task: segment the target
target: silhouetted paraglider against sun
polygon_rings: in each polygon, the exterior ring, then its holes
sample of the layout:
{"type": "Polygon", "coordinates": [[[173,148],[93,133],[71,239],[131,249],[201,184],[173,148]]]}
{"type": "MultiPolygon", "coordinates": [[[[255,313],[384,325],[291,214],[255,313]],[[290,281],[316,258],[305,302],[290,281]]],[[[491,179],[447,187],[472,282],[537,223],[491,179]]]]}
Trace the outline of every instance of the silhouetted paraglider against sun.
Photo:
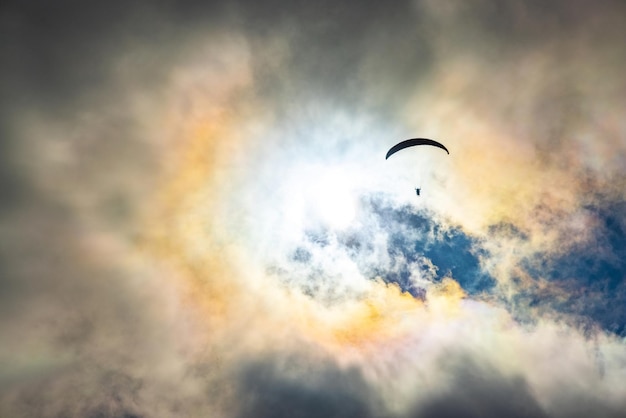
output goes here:
{"type": "MultiPolygon", "coordinates": [[[[386,160],[391,156],[397,152],[407,148],[422,145],[428,145],[440,148],[444,150],[449,154],[448,149],[442,144],[434,140],[429,139],[425,138],[414,138],[412,139],[408,139],[397,144],[390,148],[385,157],[386,160]]],[[[421,188],[415,188],[416,194],[418,197],[420,194],[421,188]]]]}

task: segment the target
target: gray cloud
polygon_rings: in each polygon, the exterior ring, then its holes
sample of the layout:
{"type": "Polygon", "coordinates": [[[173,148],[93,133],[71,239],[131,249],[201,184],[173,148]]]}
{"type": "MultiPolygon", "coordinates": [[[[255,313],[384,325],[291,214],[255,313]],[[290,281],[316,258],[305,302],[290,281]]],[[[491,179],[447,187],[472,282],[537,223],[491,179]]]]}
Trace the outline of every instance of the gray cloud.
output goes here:
{"type": "Polygon", "coordinates": [[[237,416],[242,417],[329,417],[369,417],[380,416],[381,403],[377,395],[364,379],[358,369],[342,370],[332,363],[319,359],[312,364],[310,359],[286,356],[275,359],[264,359],[248,365],[243,369],[240,378],[240,388],[237,396],[240,409],[237,416]]]}
{"type": "Polygon", "coordinates": [[[489,368],[473,366],[470,359],[461,358],[456,361],[464,361],[468,364],[462,366],[453,374],[454,378],[452,385],[440,394],[434,396],[419,407],[417,412],[411,415],[417,418],[444,417],[499,417],[503,416],[536,418],[549,416],[543,410],[534,397],[522,377],[505,378],[489,368]]]}
{"type": "Polygon", "coordinates": [[[448,365],[443,367],[451,368],[452,379],[450,385],[418,406],[417,410],[409,415],[418,418],[443,417],[499,417],[503,416],[536,418],[543,417],[580,417],[592,415],[606,417],[618,417],[625,416],[621,405],[599,401],[589,394],[568,388],[559,393],[545,405],[541,404],[538,394],[534,393],[522,376],[504,376],[487,364],[476,365],[473,359],[461,354],[447,360],[448,365]]]}

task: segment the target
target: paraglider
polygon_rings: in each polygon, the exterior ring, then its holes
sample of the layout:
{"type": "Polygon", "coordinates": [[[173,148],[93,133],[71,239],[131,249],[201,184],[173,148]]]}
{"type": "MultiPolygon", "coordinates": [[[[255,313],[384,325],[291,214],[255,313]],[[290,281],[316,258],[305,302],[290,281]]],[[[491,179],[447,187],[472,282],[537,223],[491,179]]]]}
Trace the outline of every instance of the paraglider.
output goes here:
{"type": "MultiPolygon", "coordinates": [[[[386,155],[385,159],[387,159],[392,155],[406,148],[421,145],[428,145],[440,148],[444,150],[449,154],[448,149],[442,144],[436,141],[430,139],[424,138],[413,138],[401,142],[397,144],[390,148],[386,155]]],[[[415,188],[416,194],[417,196],[421,196],[420,195],[421,188],[415,188]]]]}
{"type": "Polygon", "coordinates": [[[444,150],[449,154],[448,149],[442,144],[436,141],[430,139],[422,138],[412,138],[414,139],[409,139],[401,142],[393,146],[387,153],[385,158],[388,159],[390,156],[399,151],[406,148],[419,145],[429,145],[434,146],[440,148],[444,150]]]}

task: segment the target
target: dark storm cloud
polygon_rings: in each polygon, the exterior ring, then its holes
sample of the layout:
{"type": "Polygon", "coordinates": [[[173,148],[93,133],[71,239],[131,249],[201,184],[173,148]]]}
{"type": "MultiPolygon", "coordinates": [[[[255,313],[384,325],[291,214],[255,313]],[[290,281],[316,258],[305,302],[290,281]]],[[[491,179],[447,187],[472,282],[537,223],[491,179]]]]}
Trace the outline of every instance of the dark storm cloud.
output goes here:
{"type": "Polygon", "coordinates": [[[312,365],[310,357],[286,356],[268,357],[243,365],[238,380],[236,397],[239,417],[312,417],[445,418],[451,417],[466,418],[514,417],[525,418],[559,418],[592,416],[617,418],[626,416],[618,404],[602,402],[591,394],[570,387],[566,390],[558,391],[546,404],[542,403],[522,376],[505,376],[487,362],[478,363],[474,355],[458,351],[454,353],[441,353],[439,361],[446,374],[446,384],[434,388],[428,384],[415,397],[420,400],[407,411],[386,412],[383,401],[375,386],[362,375],[358,369],[342,368],[332,362],[318,359],[312,365]]]}
{"type": "Polygon", "coordinates": [[[41,2],[37,1],[9,1],[3,3],[1,25],[4,36],[1,42],[3,71],[2,90],[13,94],[6,105],[46,106],[47,111],[60,110],[53,108],[73,103],[88,94],[102,94],[101,89],[113,87],[114,67],[119,54],[131,47],[138,58],[137,65],[145,64],[138,59],[150,61],[155,70],[177,55],[174,45],[180,40],[179,36],[194,30],[200,24],[214,24],[216,19],[225,17],[222,5],[214,2],[199,2],[141,1],[130,4],[123,2],[97,2],[89,4],[78,1],[41,2]],[[150,51],[142,51],[141,46],[159,45],[163,48],[161,54],[150,51]]]}
{"type": "Polygon", "coordinates": [[[289,100],[284,105],[298,107],[299,102],[322,97],[335,105],[346,105],[363,109],[374,106],[376,111],[390,118],[394,109],[380,105],[381,98],[386,105],[400,102],[410,93],[405,87],[406,81],[415,81],[429,70],[432,62],[428,43],[421,30],[423,16],[413,13],[412,2],[398,2],[394,7],[378,2],[290,2],[274,1],[274,2],[250,4],[244,14],[252,32],[258,32],[265,36],[280,36],[290,46],[290,53],[284,68],[274,74],[264,71],[264,67],[258,67],[259,74],[266,79],[260,85],[264,94],[289,100]],[[365,91],[361,87],[371,82],[365,91]]]}
{"type": "Polygon", "coordinates": [[[548,5],[538,1],[501,2],[484,0],[472,5],[457,1],[440,3],[430,1],[400,2],[391,6],[377,2],[304,2],[192,1],[176,2],[163,0],[158,2],[112,2],[89,4],[77,1],[45,2],[4,2],[2,16],[3,90],[10,94],[9,108],[18,103],[56,108],[65,101],[92,93],[97,94],[110,78],[115,56],[122,49],[131,47],[139,62],[153,71],[176,60],[177,47],[187,34],[202,28],[219,27],[250,35],[251,44],[258,43],[254,65],[262,95],[280,100],[276,105],[295,106],[306,98],[325,97],[328,101],[374,110],[391,119],[413,92],[406,85],[417,85],[434,71],[445,71],[445,53],[461,51],[492,62],[495,71],[507,65],[496,60],[556,39],[565,31],[599,31],[597,21],[606,17],[607,11],[622,7],[621,2],[605,1],[590,7],[583,2],[552,2],[548,5]],[[277,38],[288,45],[289,53],[278,72],[274,62],[278,57],[264,47],[265,39],[277,38]],[[157,54],[140,51],[142,45],[161,45],[163,53],[157,54]]]}
{"type": "Polygon", "coordinates": [[[496,371],[485,366],[481,367],[472,363],[472,359],[461,356],[455,361],[461,363],[453,375],[453,383],[440,394],[433,396],[418,408],[411,418],[489,418],[494,417],[537,418],[546,418],[550,415],[545,413],[534,397],[524,379],[520,377],[509,378],[498,375],[496,371]]]}
{"type": "MultiPolygon", "coordinates": [[[[160,43],[164,46],[174,39],[176,32],[163,16],[145,3],[135,3],[131,6],[118,2],[98,2],[90,4],[76,1],[45,2],[31,1],[21,2],[7,1],[0,6],[0,125],[2,135],[0,145],[0,190],[3,206],[34,204],[27,199],[41,199],[33,183],[39,166],[38,143],[67,145],[69,138],[83,145],[89,137],[108,136],[96,131],[103,126],[110,130],[117,140],[108,141],[110,148],[132,146],[136,138],[130,139],[133,122],[126,116],[128,87],[125,83],[138,83],[140,79],[131,79],[139,73],[143,84],[157,80],[162,74],[159,70],[174,55],[169,53],[161,55],[141,47],[160,43]],[[115,71],[123,56],[135,69],[129,80],[119,80],[120,74],[115,71]],[[40,128],[41,132],[29,132],[30,128],[40,128]],[[81,129],[84,137],[75,138],[81,129]],[[103,122],[101,126],[92,126],[99,121],[103,122]]],[[[104,158],[92,157],[93,148],[103,148],[108,146],[100,143],[108,139],[98,138],[83,147],[82,153],[101,165],[104,158]]],[[[125,151],[110,149],[107,164],[125,151]]]]}
{"type": "Polygon", "coordinates": [[[501,376],[492,368],[486,365],[478,366],[466,355],[456,354],[446,358],[444,368],[450,372],[451,384],[438,390],[414,410],[406,413],[383,413],[381,400],[372,385],[362,376],[358,369],[344,369],[331,362],[318,360],[312,365],[309,358],[295,356],[271,358],[244,366],[241,372],[237,398],[240,406],[239,417],[304,417],[385,417],[389,418],[474,417],[526,417],[531,418],[549,417],[539,405],[521,377],[508,378],[501,376]]]}
{"type": "Polygon", "coordinates": [[[626,416],[620,405],[603,402],[595,399],[593,395],[571,388],[558,392],[546,405],[539,401],[541,394],[534,393],[522,376],[503,376],[489,364],[477,364],[474,357],[469,357],[462,353],[458,353],[451,358],[447,358],[445,367],[450,370],[451,382],[448,386],[419,405],[409,416],[413,418],[486,418],[495,417],[538,418],[558,418],[596,416],[601,417],[622,417],[626,416]]]}
{"type": "MultiPolygon", "coordinates": [[[[603,33],[598,22],[607,19],[613,10],[623,8],[623,4],[617,1],[598,2],[592,8],[584,2],[556,1],[549,4],[539,1],[500,2],[492,0],[483,0],[473,3],[458,1],[441,2],[431,1],[401,1],[391,6],[377,2],[291,2],[237,3],[244,17],[246,32],[262,35],[261,40],[278,35],[290,48],[285,67],[273,74],[270,62],[274,56],[264,57],[264,51],[260,50],[256,69],[262,78],[260,85],[267,97],[290,97],[288,105],[298,107],[299,100],[324,97],[334,103],[344,103],[364,110],[374,110],[391,119],[413,92],[412,87],[428,81],[434,72],[445,73],[448,58],[454,54],[471,56],[488,64],[494,72],[509,71],[506,59],[512,59],[519,53],[526,53],[547,43],[560,41],[563,33],[583,34],[587,31],[598,37],[611,36],[610,32],[603,33]]],[[[552,102],[563,106],[542,105],[542,109],[559,112],[574,105],[565,93],[575,87],[565,79],[554,91],[552,102]]],[[[485,94],[492,87],[487,83],[485,94]]]]}
{"type": "Polygon", "coordinates": [[[381,402],[374,390],[365,380],[358,369],[343,370],[333,363],[318,359],[313,365],[310,359],[293,356],[270,358],[247,365],[242,369],[238,397],[240,408],[237,416],[241,418],[249,417],[268,418],[299,417],[304,418],[327,417],[337,417],[364,418],[380,416],[381,402]]]}
{"type": "MultiPolygon", "coordinates": [[[[175,2],[162,0],[155,2],[112,2],[89,4],[77,1],[43,2],[4,2],[2,16],[4,73],[16,78],[3,88],[31,89],[37,103],[48,97],[53,100],[96,89],[109,77],[111,60],[119,48],[130,43],[163,44],[170,55],[172,47],[187,34],[203,26],[217,25],[258,36],[259,41],[274,35],[285,35],[294,55],[289,62],[289,74],[300,88],[323,89],[327,92],[354,94],[366,77],[376,76],[388,94],[404,96],[407,81],[418,81],[418,75],[442,57],[433,55],[433,40],[446,40],[446,46],[460,49],[471,45],[469,52],[479,56],[533,47],[568,31],[597,33],[600,29],[597,24],[611,12],[617,17],[623,4],[618,1],[600,1],[591,6],[584,2],[565,2],[520,1],[503,3],[491,0],[482,0],[472,5],[459,1],[440,3],[431,1],[400,2],[393,7],[377,2],[298,2],[198,1],[175,2]]],[[[277,79],[270,85],[284,88],[294,81],[277,79]]],[[[261,48],[258,52],[262,58],[265,51],[261,48]]]]}

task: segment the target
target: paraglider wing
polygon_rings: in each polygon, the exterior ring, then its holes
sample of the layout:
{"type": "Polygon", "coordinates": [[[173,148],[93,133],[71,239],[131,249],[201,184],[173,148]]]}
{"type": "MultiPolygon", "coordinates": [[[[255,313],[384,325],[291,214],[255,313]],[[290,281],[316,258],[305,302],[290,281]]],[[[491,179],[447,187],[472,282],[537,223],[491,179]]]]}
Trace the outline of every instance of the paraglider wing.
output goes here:
{"type": "Polygon", "coordinates": [[[434,146],[440,148],[444,150],[449,154],[449,152],[446,147],[442,144],[436,141],[430,139],[422,138],[412,138],[414,139],[409,139],[401,142],[395,145],[388,151],[386,155],[386,160],[392,155],[397,152],[405,148],[420,145],[429,145],[434,146]]]}

